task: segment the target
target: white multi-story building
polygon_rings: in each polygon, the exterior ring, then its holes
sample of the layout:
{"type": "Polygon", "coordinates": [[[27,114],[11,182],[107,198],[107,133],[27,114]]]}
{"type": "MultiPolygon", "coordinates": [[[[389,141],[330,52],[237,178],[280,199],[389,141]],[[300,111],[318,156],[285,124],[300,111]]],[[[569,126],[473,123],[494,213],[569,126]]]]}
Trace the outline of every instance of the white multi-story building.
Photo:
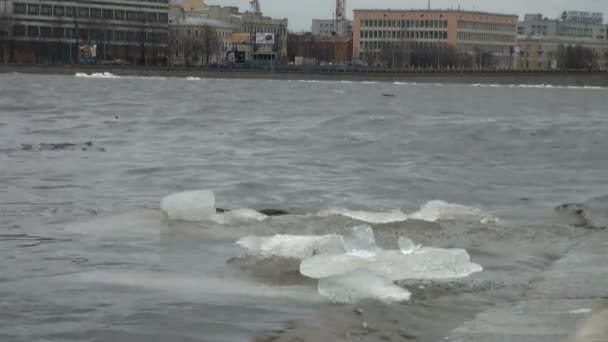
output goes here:
{"type": "Polygon", "coordinates": [[[129,0],[125,1],[113,0],[79,1],[75,0],[5,0],[0,7],[3,58],[8,61],[35,63],[69,63],[110,61],[135,64],[166,64],[168,17],[168,0],[129,0]],[[84,44],[88,47],[87,56],[82,53],[84,44]]]}
{"type": "Polygon", "coordinates": [[[518,43],[518,68],[525,70],[550,70],[579,68],[602,70],[608,70],[608,25],[603,23],[603,13],[576,12],[571,11],[563,13],[560,19],[549,19],[540,14],[526,14],[520,25],[518,43]]]}

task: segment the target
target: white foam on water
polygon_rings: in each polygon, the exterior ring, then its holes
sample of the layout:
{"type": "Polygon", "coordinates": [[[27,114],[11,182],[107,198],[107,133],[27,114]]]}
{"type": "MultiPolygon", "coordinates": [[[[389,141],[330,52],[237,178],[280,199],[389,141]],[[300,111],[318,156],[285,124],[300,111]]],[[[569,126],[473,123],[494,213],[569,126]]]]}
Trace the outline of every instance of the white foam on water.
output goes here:
{"type": "Polygon", "coordinates": [[[339,235],[333,234],[317,236],[276,235],[271,237],[247,236],[238,240],[236,244],[247,249],[249,254],[254,256],[263,258],[274,257],[302,260],[311,256],[321,254],[329,254],[344,253],[345,251],[343,238],[339,235]]]}
{"type": "Polygon", "coordinates": [[[592,312],[592,309],[588,308],[581,308],[583,309],[578,309],[569,311],[568,313],[573,314],[587,314],[592,312]]]}
{"type": "Polygon", "coordinates": [[[75,77],[84,78],[96,78],[113,79],[120,78],[120,77],[108,72],[98,73],[86,74],[88,73],[80,73],[80,72],[75,74],[75,77]]]}
{"type": "Polygon", "coordinates": [[[199,191],[192,191],[177,193],[164,197],[161,201],[161,208],[170,220],[178,220],[196,222],[209,220],[212,216],[216,215],[215,198],[213,191],[201,190],[199,191]]]}
{"type": "Polygon", "coordinates": [[[380,224],[396,222],[401,222],[406,220],[410,217],[408,215],[397,209],[392,211],[384,212],[374,212],[351,210],[344,208],[334,208],[326,210],[319,212],[319,216],[340,215],[352,218],[361,221],[376,224],[380,224]]]}
{"type": "Polygon", "coordinates": [[[199,77],[195,77],[192,76],[188,77],[187,76],[186,80],[191,81],[198,81],[203,80],[199,77]]]}
{"type": "Polygon", "coordinates": [[[504,85],[498,84],[470,84],[470,86],[475,87],[487,87],[496,88],[500,87],[515,88],[524,88],[547,89],[590,89],[597,90],[608,89],[603,87],[595,86],[559,86],[548,84],[508,84],[504,85]]]}
{"type": "Polygon", "coordinates": [[[166,77],[150,76],[120,76],[113,74],[109,72],[93,73],[89,74],[80,72],[73,75],[76,77],[81,78],[104,79],[126,79],[159,80],[166,80],[166,77]]]}
{"type": "Polygon", "coordinates": [[[394,284],[391,280],[371,272],[362,270],[357,270],[346,274],[327,277],[319,280],[318,287],[318,292],[321,296],[326,298],[335,303],[353,303],[367,299],[374,299],[389,303],[407,301],[412,297],[409,291],[394,284]]]}

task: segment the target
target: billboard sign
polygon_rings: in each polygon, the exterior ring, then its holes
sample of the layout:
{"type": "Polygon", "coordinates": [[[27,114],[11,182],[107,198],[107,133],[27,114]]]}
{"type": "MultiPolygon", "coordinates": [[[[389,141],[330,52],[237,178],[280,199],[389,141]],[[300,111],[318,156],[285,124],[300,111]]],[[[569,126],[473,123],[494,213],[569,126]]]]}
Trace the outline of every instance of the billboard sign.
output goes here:
{"type": "Polygon", "coordinates": [[[565,22],[587,24],[603,24],[603,13],[599,12],[593,13],[594,12],[578,11],[564,11],[562,15],[562,20],[565,22]]]}
{"type": "Polygon", "coordinates": [[[275,42],[275,37],[274,33],[256,33],[255,41],[257,45],[273,45],[275,42]]]}
{"type": "Polygon", "coordinates": [[[248,33],[239,33],[235,32],[232,36],[232,43],[235,44],[250,44],[250,34],[248,33]]]}

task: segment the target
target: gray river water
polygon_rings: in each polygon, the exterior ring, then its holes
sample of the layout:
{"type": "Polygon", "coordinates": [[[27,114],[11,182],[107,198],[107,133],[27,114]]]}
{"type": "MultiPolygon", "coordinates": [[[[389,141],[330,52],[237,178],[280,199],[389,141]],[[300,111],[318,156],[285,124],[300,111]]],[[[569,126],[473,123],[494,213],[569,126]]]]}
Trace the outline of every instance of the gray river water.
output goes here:
{"type": "Polygon", "coordinates": [[[413,291],[412,303],[392,304],[368,303],[369,307],[409,321],[408,334],[423,340],[437,340],[474,313],[492,304],[516,296],[535,275],[559,258],[589,230],[582,227],[605,222],[608,158],[607,89],[415,84],[233,80],[97,78],[0,74],[0,341],[243,341],[291,323],[318,320],[340,308],[319,296],[315,283],[252,271],[229,260],[243,253],[233,242],[244,235],[327,234],[358,224],[354,219],[339,215],[314,215],[326,209],[345,208],[371,213],[397,209],[411,214],[433,199],[480,209],[498,219],[498,223],[444,222],[373,224],[379,243],[390,245],[390,232],[398,231],[427,246],[465,248],[485,271],[452,284],[427,284],[424,290],[413,291]],[[185,223],[169,221],[160,209],[161,198],[172,193],[203,189],[214,190],[218,208],[280,209],[296,214],[248,224],[185,223]],[[585,202],[581,205],[554,210],[560,204],[585,202]],[[582,207],[590,213],[573,212],[582,207]]]}

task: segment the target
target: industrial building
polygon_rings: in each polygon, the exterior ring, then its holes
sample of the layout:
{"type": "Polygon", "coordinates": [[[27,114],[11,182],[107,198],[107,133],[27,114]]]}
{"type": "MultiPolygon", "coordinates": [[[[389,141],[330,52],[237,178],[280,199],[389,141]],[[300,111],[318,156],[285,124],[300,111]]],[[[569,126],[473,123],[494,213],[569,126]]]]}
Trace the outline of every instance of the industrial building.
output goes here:
{"type": "Polygon", "coordinates": [[[31,63],[85,63],[98,62],[155,65],[166,64],[168,15],[168,0],[119,1],[113,0],[98,0],[94,2],[86,2],[73,0],[61,1],[31,0],[5,0],[0,6],[0,39],[1,58],[6,62],[31,63]]]}
{"type": "Polygon", "coordinates": [[[507,69],[515,66],[514,51],[517,41],[518,16],[514,15],[454,10],[365,10],[354,10],[353,39],[353,55],[366,63],[397,67],[414,67],[422,62],[424,67],[443,68],[460,66],[471,68],[492,68],[507,69]],[[453,58],[454,53],[459,56],[453,58]],[[421,61],[414,61],[417,57],[421,61]]]}

